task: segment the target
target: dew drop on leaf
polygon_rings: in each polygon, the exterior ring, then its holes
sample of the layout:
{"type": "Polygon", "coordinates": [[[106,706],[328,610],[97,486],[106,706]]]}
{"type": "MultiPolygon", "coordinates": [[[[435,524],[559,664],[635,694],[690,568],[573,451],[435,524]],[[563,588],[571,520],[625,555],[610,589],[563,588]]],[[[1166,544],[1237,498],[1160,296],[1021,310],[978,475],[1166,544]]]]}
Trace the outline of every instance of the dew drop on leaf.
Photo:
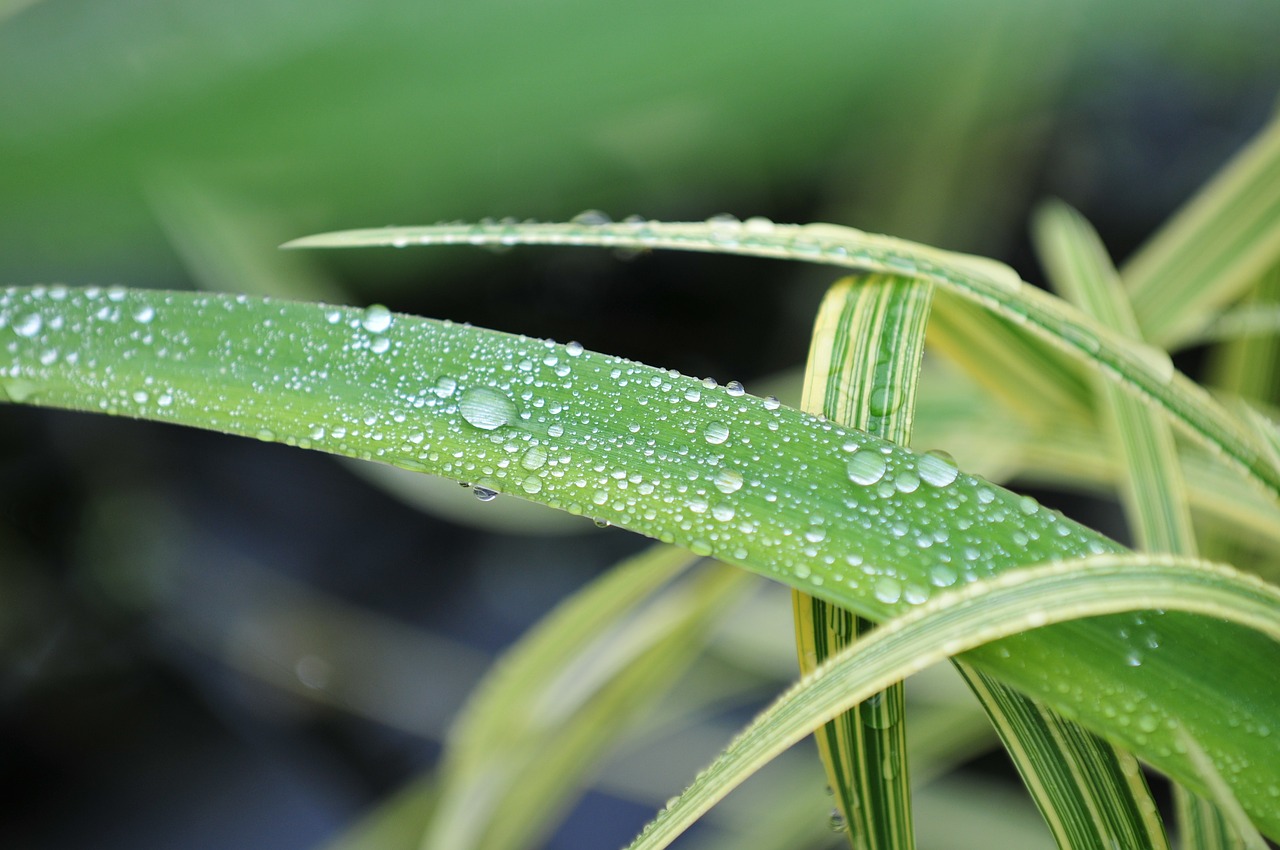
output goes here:
{"type": "Polygon", "coordinates": [[[715,486],[723,493],[728,494],[732,494],[741,488],[743,484],[743,476],[735,470],[727,469],[721,469],[716,475],[714,479],[715,486]]]}
{"type": "Polygon", "coordinates": [[[364,312],[361,319],[361,326],[370,333],[383,333],[389,328],[392,322],[392,315],[388,308],[380,304],[372,304],[364,312]]]}
{"type": "Polygon", "coordinates": [[[882,479],[886,471],[886,461],[884,456],[878,452],[872,451],[857,451],[847,464],[847,473],[850,480],[859,485],[867,486],[875,484],[882,479]]]}
{"type": "Polygon", "coordinates": [[[945,487],[954,482],[958,476],[958,468],[951,456],[945,452],[938,450],[933,450],[920,457],[917,463],[917,471],[922,481],[927,484],[934,487],[945,487]]]}
{"type": "Polygon", "coordinates": [[[42,317],[38,314],[34,313],[25,316],[17,320],[13,325],[14,332],[19,336],[25,338],[31,338],[39,334],[43,326],[43,322],[42,317]]]}
{"type": "Polygon", "coordinates": [[[728,426],[721,422],[716,421],[708,424],[704,431],[704,436],[707,442],[714,445],[722,444],[729,438],[729,430],[728,426]]]}
{"type": "Polygon", "coordinates": [[[490,502],[497,498],[498,493],[491,489],[480,486],[475,486],[472,491],[477,500],[483,502],[490,502]]]}
{"type": "Polygon", "coordinates": [[[485,387],[478,387],[467,390],[459,401],[459,412],[465,421],[474,427],[484,430],[493,430],[509,423],[516,415],[515,406],[511,399],[501,392],[485,387]]]}

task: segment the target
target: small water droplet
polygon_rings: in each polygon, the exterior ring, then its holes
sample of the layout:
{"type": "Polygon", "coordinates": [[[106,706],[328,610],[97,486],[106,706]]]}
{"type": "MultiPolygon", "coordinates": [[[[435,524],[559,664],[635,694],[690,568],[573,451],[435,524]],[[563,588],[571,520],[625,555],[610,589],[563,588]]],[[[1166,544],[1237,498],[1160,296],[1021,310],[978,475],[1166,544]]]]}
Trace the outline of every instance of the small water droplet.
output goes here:
{"type": "Polygon", "coordinates": [[[361,319],[361,326],[370,333],[383,333],[389,328],[392,322],[392,314],[387,307],[381,304],[372,304],[364,312],[361,319]]]}
{"type": "Polygon", "coordinates": [[[894,485],[899,492],[906,494],[914,492],[919,488],[921,479],[912,469],[903,469],[894,476],[894,485]]]}
{"type": "Polygon", "coordinates": [[[612,220],[607,214],[599,210],[593,209],[588,209],[574,216],[571,220],[573,224],[597,226],[610,224],[612,220]]]}
{"type": "Polygon", "coordinates": [[[511,399],[499,391],[485,387],[476,387],[466,391],[459,402],[458,409],[464,420],[473,426],[485,430],[494,430],[512,421],[516,415],[516,408],[511,399]]]}
{"type": "Polygon", "coordinates": [[[39,334],[43,326],[43,319],[39,314],[33,313],[22,317],[13,324],[13,330],[18,336],[26,338],[31,338],[39,334]]]}
{"type": "Polygon", "coordinates": [[[476,499],[481,502],[490,502],[497,498],[498,494],[496,491],[482,486],[475,486],[472,491],[476,499]]]}
{"type": "Polygon", "coordinates": [[[828,826],[831,831],[835,833],[843,833],[847,832],[848,826],[842,814],[837,810],[833,809],[828,820],[828,826]]]}
{"type": "Polygon", "coordinates": [[[733,506],[725,504],[718,504],[712,508],[712,514],[715,519],[726,522],[731,520],[736,516],[736,511],[733,506]]]}
{"type": "Polygon", "coordinates": [[[775,410],[781,407],[781,401],[775,396],[769,395],[762,401],[766,410],[775,410]]]}
{"type": "Polygon", "coordinates": [[[580,342],[574,341],[569,341],[565,346],[566,352],[569,356],[576,357],[580,356],[585,351],[584,347],[580,342]]]}
{"type": "Polygon", "coordinates": [[[155,318],[155,309],[150,305],[144,304],[137,307],[131,314],[133,319],[140,324],[148,324],[155,318]]]}
{"type": "Polygon", "coordinates": [[[535,476],[528,476],[521,483],[522,489],[527,493],[532,495],[541,491],[543,487],[542,480],[535,476]]]}
{"type": "Polygon", "coordinates": [[[934,487],[945,487],[954,482],[958,476],[958,468],[953,458],[944,451],[934,450],[921,456],[917,463],[917,470],[921,479],[927,484],[934,487]]]}
{"type": "Polygon", "coordinates": [[[885,457],[881,453],[869,450],[856,452],[847,464],[847,473],[850,480],[859,485],[868,486],[878,483],[883,477],[887,469],[885,457]]]}
{"type": "Polygon", "coordinates": [[[729,427],[723,423],[717,421],[709,423],[704,430],[704,436],[707,442],[714,445],[723,444],[729,437],[729,427]]]}
{"type": "Polygon", "coordinates": [[[726,384],[725,389],[728,395],[732,397],[739,397],[745,395],[745,387],[741,382],[734,380],[726,384]]]}

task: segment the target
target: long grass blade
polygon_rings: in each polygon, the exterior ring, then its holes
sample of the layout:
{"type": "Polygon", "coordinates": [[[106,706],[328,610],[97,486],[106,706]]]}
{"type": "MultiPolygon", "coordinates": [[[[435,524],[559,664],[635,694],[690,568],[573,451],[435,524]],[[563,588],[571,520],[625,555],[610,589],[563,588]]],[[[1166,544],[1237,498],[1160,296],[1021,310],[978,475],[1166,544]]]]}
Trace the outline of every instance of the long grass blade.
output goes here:
{"type": "Polygon", "coordinates": [[[633,724],[645,717],[697,654],[710,628],[711,614],[745,585],[746,572],[719,567],[659,592],[665,583],[700,559],[674,547],[659,546],[623,564],[562,604],[504,656],[459,715],[460,721],[449,740],[435,812],[422,844],[423,850],[514,850],[535,846],[602,757],[633,724]]]}
{"type": "Polygon", "coordinates": [[[647,827],[629,850],[660,850],[760,766],[808,734],[814,728],[886,685],[951,655],[973,650],[985,641],[1075,617],[1100,615],[1146,604],[1228,620],[1280,641],[1280,591],[1228,568],[1169,556],[1099,556],[1081,561],[1042,566],[1005,574],[936,600],[884,626],[849,647],[781,697],[763,713],[647,827]]]}
{"type": "Polygon", "coordinates": [[[909,276],[932,283],[991,310],[1093,367],[1127,390],[1155,404],[1191,435],[1234,463],[1275,498],[1280,498],[1280,470],[1268,462],[1250,433],[1202,389],[1175,370],[1166,352],[1121,337],[1062,301],[1023,283],[1012,269],[995,261],[947,252],[903,240],[830,224],[784,225],[761,220],[684,223],[638,221],[615,224],[590,220],[561,224],[463,224],[358,230],[310,236],[288,243],[286,247],[342,247],[474,244],[483,245],[545,244],[650,249],[665,248],[808,261],[841,267],[909,276]]]}
{"type": "MultiPolygon", "coordinates": [[[[1170,427],[1135,400],[1100,382],[1105,411],[1117,440],[1119,458],[1127,471],[1122,492],[1126,512],[1141,549],[1194,557],[1198,551],[1186,488],[1170,427]]],[[[1098,235],[1078,213],[1059,203],[1046,207],[1036,219],[1036,232],[1046,268],[1057,287],[1086,311],[1119,332],[1137,337],[1141,332],[1126,293],[1098,235]]],[[[1217,839],[1230,833],[1230,827],[1213,807],[1187,803],[1188,792],[1179,785],[1174,791],[1182,801],[1177,810],[1193,821],[1183,823],[1184,834],[1216,838],[1207,845],[1187,844],[1187,848],[1223,846],[1217,839]]]]}
{"type": "MultiPolygon", "coordinates": [[[[801,407],[901,445],[909,444],[917,384],[932,293],[932,285],[897,276],[873,275],[840,281],[828,291],[815,322],[801,407]]],[[[818,747],[853,846],[869,850],[910,850],[915,847],[906,745],[905,696],[900,682],[829,723],[817,736],[818,747]]],[[[874,627],[870,621],[795,589],[793,599],[801,673],[806,673],[874,627]]]]}
{"type": "MultiPolygon", "coordinates": [[[[879,622],[911,609],[947,588],[1032,563],[1123,550],[1112,541],[1006,490],[890,443],[715,384],[570,346],[391,313],[232,296],[135,290],[35,287],[0,290],[0,389],[10,401],[142,417],[289,443],[451,477],[609,522],[762,573],[879,622]],[[814,525],[822,535],[795,534],[814,525]]],[[[1246,810],[1268,834],[1280,834],[1280,816],[1268,791],[1280,778],[1280,735],[1259,735],[1258,728],[1280,729],[1280,700],[1275,699],[1275,645],[1226,623],[1169,613],[1095,619],[1011,637],[972,654],[974,663],[1201,791],[1203,783],[1164,725],[1172,719],[1200,742],[1217,764],[1250,764],[1250,769],[1223,773],[1246,810]],[[1122,719],[1126,699],[1156,723],[1152,731],[1122,719]],[[1062,681],[1093,682],[1090,688],[1058,688],[1062,681]]]]}
{"type": "Polygon", "coordinates": [[[1122,275],[1132,294],[1134,310],[1146,340],[1173,348],[1204,329],[1208,315],[1244,294],[1265,271],[1280,259],[1280,119],[1274,120],[1123,266],[1122,275]]]}

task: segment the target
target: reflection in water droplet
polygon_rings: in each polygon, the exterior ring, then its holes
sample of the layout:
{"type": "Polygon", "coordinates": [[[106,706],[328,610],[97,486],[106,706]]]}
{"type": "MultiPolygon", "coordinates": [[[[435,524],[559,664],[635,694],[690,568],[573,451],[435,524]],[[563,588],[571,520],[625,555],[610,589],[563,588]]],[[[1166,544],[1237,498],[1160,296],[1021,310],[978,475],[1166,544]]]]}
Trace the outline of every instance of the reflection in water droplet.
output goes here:
{"type": "Polygon", "coordinates": [[[707,442],[714,445],[718,445],[724,443],[728,438],[729,434],[729,430],[728,426],[720,422],[711,422],[706,427],[704,431],[704,436],[707,442]]]}
{"type": "Polygon", "coordinates": [[[775,410],[781,407],[781,401],[776,397],[771,395],[766,397],[763,401],[764,407],[768,410],[775,410]]]}
{"type": "Polygon", "coordinates": [[[584,351],[584,346],[580,343],[576,341],[570,341],[565,345],[566,353],[570,356],[576,357],[581,355],[584,351]]]}
{"type": "Polygon", "coordinates": [[[886,471],[886,461],[884,455],[876,451],[866,450],[864,451],[857,451],[847,464],[847,473],[850,480],[857,484],[865,486],[873,485],[882,479],[886,471]]]}
{"type": "Polygon", "coordinates": [[[725,387],[727,393],[732,397],[739,397],[745,394],[745,387],[738,381],[734,380],[727,383],[725,387]]]}
{"type": "Polygon", "coordinates": [[[509,397],[502,393],[487,387],[476,387],[466,391],[459,402],[458,409],[464,420],[473,426],[485,430],[493,430],[509,423],[516,415],[515,405],[509,397]]]}
{"type": "Polygon", "coordinates": [[[392,315],[388,308],[380,304],[372,304],[364,312],[361,319],[361,326],[370,333],[383,333],[389,328],[392,322],[392,315]]]}
{"type": "Polygon", "coordinates": [[[489,502],[495,500],[498,494],[496,491],[480,486],[475,486],[472,491],[477,500],[484,502],[489,502]]]}
{"type": "Polygon", "coordinates": [[[934,487],[945,487],[954,482],[958,476],[958,469],[953,458],[945,452],[938,450],[933,450],[920,457],[917,463],[917,470],[921,479],[927,484],[934,487]]]}

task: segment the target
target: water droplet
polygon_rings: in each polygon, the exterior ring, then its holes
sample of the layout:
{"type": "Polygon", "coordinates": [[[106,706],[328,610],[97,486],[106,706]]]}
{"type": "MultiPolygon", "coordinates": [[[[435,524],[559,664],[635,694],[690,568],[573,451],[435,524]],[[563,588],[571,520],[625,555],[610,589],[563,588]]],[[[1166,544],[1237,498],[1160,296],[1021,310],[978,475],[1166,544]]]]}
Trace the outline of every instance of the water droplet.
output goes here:
{"type": "Polygon", "coordinates": [[[498,494],[496,491],[482,486],[475,486],[472,491],[477,500],[483,502],[490,502],[497,498],[498,494]]]}
{"type": "Polygon", "coordinates": [[[893,386],[886,386],[873,389],[868,400],[868,407],[871,414],[875,416],[884,416],[894,412],[900,407],[902,400],[902,394],[893,386]]]}
{"type": "Polygon", "coordinates": [[[143,304],[137,307],[131,314],[133,319],[140,324],[148,324],[155,318],[155,309],[150,305],[143,304]]]}
{"type": "Polygon", "coordinates": [[[388,308],[380,304],[372,304],[364,312],[361,319],[361,326],[370,333],[383,333],[389,328],[392,322],[392,315],[388,308]]]}
{"type": "Polygon", "coordinates": [[[865,451],[857,451],[847,464],[847,473],[850,480],[859,485],[867,486],[875,484],[882,479],[886,471],[886,461],[884,456],[878,452],[867,450],[865,451]]]}
{"type": "Polygon", "coordinates": [[[958,476],[958,469],[953,458],[944,451],[934,450],[927,453],[920,457],[917,463],[917,470],[921,479],[927,484],[934,487],[945,487],[954,482],[958,476]]]}
{"type": "Polygon", "coordinates": [[[732,505],[720,504],[712,507],[712,514],[715,519],[726,522],[732,520],[736,514],[736,510],[732,505]]]}
{"type": "Polygon", "coordinates": [[[726,384],[725,389],[728,395],[732,397],[739,397],[745,395],[745,387],[739,381],[733,380],[726,384]]]}
{"type": "Polygon", "coordinates": [[[837,810],[833,809],[828,820],[828,826],[831,831],[835,833],[842,833],[847,832],[848,826],[842,814],[837,810]]]}
{"type": "Polygon", "coordinates": [[[1025,515],[1032,515],[1036,513],[1039,508],[1038,502],[1032,497],[1023,495],[1019,500],[1018,505],[1020,511],[1025,515]]]}
{"type": "Polygon", "coordinates": [[[570,222],[574,224],[596,226],[610,224],[612,220],[607,214],[599,210],[591,209],[582,212],[574,216],[570,222]]]}
{"type": "Polygon", "coordinates": [[[906,494],[914,492],[920,487],[920,478],[912,469],[903,469],[894,476],[894,485],[899,492],[906,494]]]}
{"type": "Polygon", "coordinates": [[[541,468],[546,463],[548,456],[546,451],[543,447],[535,445],[529,448],[522,457],[521,464],[525,469],[534,470],[541,468]]]}
{"type": "Polygon", "coordinates": [[[709,423],[704,430],[704,436],[707,442],[714,445],[723,444],[729,437],[729,427],[723,423],[717,421],[709,423]]]}
{"type": "Polygon", "coordinates": [[[781,401],[775,396],[769,395],[762,401],[766,410],[775,410],[781,407],[781,401]]]}
{"type": "Polygon", "coordinates": [[[31,338],[37,335],[41,330],[43,326],[43,318],[38,314],[33,313],[22,317],[13,324],[13,330],[18,336],[26,338],[31,338]]]}
{"type": "Polygon", "coordinates": [[[883,576],[876,581],[874,592],[877,599],[887,604],[892,604],[896,603],[900,600],[902,590],[900,582],[895,578],[888,576],[883,576]]]}
{"type": "Polygon", "coordinates": [[[945,565],[939,564],[932,567],[929,572],[930,582],[937,587],[950,587],[957,581],[957,574],[953,569],[945,565]]]}
{"type": "Polygon", "coordinates": [[[370,344],[370,350],[376,354],[382,354],[389,350],[391,346],[391,340],[387,337],[381,336],[374,339],[370,344]]]}
{"type": "Polygon", "coordinates": [[[458,409],[464,420],[473,426],[485,430],[493,430],[509,423],[516,415],[516,408],[511,399],[501,392],[485,387],[477,387],[466,391],[459,402],[458,409]]]}
{"type": "Polygon", "coordinates": [[[721,469],[716,475],[714,479],[714,484],[722,493],[731,494],[735,492],[741,488],[743,484],[743,476],[735,470],[727,469],[721,469]]]}
{"type": "Polygon", "coordinates": [[[521,485],[523,490],[527,493],[532,495],[540,492],[543,486],[542,480],[535,476],[529,476],[524,479],[521,485]]]}
{"type": "Polygon", "coordinates": [[[565,346],[566,352],[569,356],[576,357],[580,356],[585,350],[583,345],[576,341],[569,341],[565,346]]]}
{"type": "Polygon", "coordinates": [[[899,718],[896,704],[891,700],[886,702],[885,694],[881,692],[873,695],[859,705],[859,715],[864,725],[872,728],[883,729],[890,728],[897,724],[899,718]]]}

